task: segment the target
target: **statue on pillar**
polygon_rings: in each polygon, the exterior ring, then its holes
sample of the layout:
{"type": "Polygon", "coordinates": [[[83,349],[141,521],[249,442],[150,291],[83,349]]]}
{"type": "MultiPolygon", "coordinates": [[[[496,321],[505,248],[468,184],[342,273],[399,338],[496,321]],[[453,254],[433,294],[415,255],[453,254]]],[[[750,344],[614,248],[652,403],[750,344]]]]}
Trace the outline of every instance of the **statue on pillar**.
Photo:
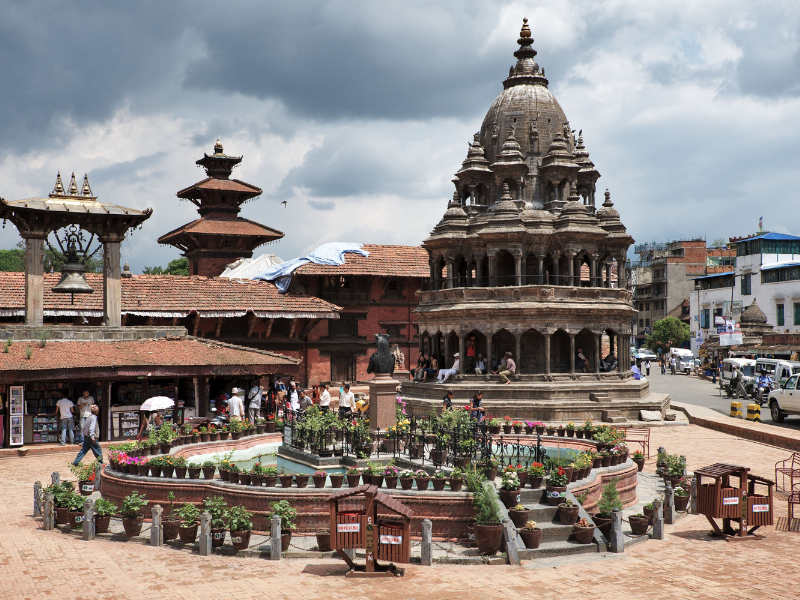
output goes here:
{"type": "Polygon", "coordinates": [[[395,358],[390,351],[389,338],[388,334],[375,334],[377,348],[377,352],[372,354],[370,358],[367,370],[369,374],[381,375],[386,374],[390,375],[394,373],[395,365],[395,358]]]}

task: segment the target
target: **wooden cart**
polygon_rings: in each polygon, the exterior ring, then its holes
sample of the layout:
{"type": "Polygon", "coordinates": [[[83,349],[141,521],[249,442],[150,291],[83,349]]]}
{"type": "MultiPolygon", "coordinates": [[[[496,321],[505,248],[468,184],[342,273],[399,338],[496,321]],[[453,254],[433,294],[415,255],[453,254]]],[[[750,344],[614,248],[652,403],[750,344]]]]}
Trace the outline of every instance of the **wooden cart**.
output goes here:
{"type": "Polygon", "coordinates": [[[693,471],[697,479],[698,494],[697,503],[698,513],[705,515],[714,530],[713,534],[725,536],[730,541],[749,539],[762,539],[762,536],[753,534],[759,527],[773,524],[773,499],[772,488],[775,482],[761,477],[749,474],[749,468],[720,463],[693,471]],[[763,485],[766,489],[765,493],[756,494],[756,485],[763,485]],[[703,483],[703,477],[714,479],[712,483],[703,483]],[[731,523],[739,522],[739,530],[734,530],[731,523]],[[723,525],[721,529],[714,519],[722,519],[723,525]],[[738,481],[730,481],[732,477],[738,481]]]}
{"type": "Polygon", "coordinates": [[[332,544],[337,553],[345,560],[350,568],[347,576],[354,577],[387,576],[403,575],[403,571],[395,567],[394,563],[410,563],[410,522],[413,515],[413,511],[387,494],[379,491],[377,486],[366,484],[353,488],[340,490],[329,497],[330,509],[330,528],[332,544]],[[344,550],[362,548],[366,551],[366,565],[362,567],[356,565],[344,550]],[[352,500],[363,495],[363,510],[354,510],[350,508],[340,509],[339,503],[344,500],[352,500]],[[379,505],[395,514],[394,516],[378,515],[379,505]],[[393,561],[387,565],[380,565],[377,559],[393,561]]]}

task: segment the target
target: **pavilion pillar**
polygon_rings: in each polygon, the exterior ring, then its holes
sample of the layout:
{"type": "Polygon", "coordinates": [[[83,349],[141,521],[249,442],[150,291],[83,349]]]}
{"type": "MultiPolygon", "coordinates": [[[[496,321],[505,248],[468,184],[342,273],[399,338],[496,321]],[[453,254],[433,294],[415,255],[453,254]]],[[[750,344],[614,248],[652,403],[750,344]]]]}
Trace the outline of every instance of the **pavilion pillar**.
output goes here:
{"type": "Polygon", "coordinates": [[[596,259],[594,255],[589,255],[589,287],[596,287],[595,283],[596,275],[596,259]]]}
{"type": "Polygon", "coordinates": [[[600,371],[601,345],[601,340],[602,334],[595,334],[595,373],[599,373],[600,371]]]}
{"type": "Polygon", "coordinates": [[[554,285],[560,285],[559,276],[559,269],[558,260],[560,257],[560,253],[555,252],[553,258],[553,270],[552,274],[554,281],[554,285]]]}
{"type": "Polygon", "coordinates": [[[540,256],[537,256],[538,260],[538,285],[544,285],[544,255],[540,256]]]}
{"type": "Polygon", "coordinates": [[[472,266],[473,261],[472,257],[468,257],[466,264],[466,287],[473,287],[472,266]]]}
{"type": "Polygon", "coordinates": [[[625,255],[621,254],[617,259],[617,267],[618,287],[624,289],[626,288],[625,261],[625,255]]]}
{"type": "MultiPolygon", "coordinates": [[[[566,254],[569,263],[569,267],[567,277],[568,285],[575,286],[575,254],[568,253],[566,254]]],[[[580,274],[580,271],[577,272],[580,274]]]]}
{"type": "Polygon", "coordinates": [[[455,287],[454,282],[454,258],[446,258],[446,288],[451,289],[455,287]]]}
{"type": "Polygon", "coordinates": [[[444,339],[443,349],[443,359],[440,368],[450,368],[451,365],[450,360],[450,354],[449,333],[445,334],[442,334],[444,339]]]}
{"type": "Polygon", "coordinates": [[[103,244],[103,299],[104,313],[103,324],[108,327],[121,327],[121,277],[120,264],[121,256],[120,239],[114,238],[100,239],[103,244]]]}
{"type": "Polygon", "coordinates": [[[498,266],[497,252],[490,251],[488,255],[489,271],[489,287],[495,287],[499,285],[497,280],[498,266]]]}
{"type": "Polygon", "coordinates": [[[26,237],[25,254],[25,325],[41,325],[43,321],[43,277],[44,273],[43,260],[44,233],[33,237],[26,237]]]}
{"type": "Polygon", "coordinates": [[[436,279],[436,274],[435,265],[434,261],[429,263],[430,269],[430,290],[437,290],[436,279]]]}
{"type": "Polygon", "coordinates": [[[491,333],[486,336],[486,351],[487,369],[486,373],[491,375],[492,367],[492,353],[493,349],[492,348],[493,334],[491,333]]]}
{"type": "Polygon", "coordinates": [[[605,278],[606,280],[605,287],[610,288],[612,287],[611,284],[612,265],[608,260],[605,265],[605,278]]]}
{"type": "Polygon", "coordinates": [[[516,333],[514,335],[516,344],[515,349],[515,360],[517,367],[516,374],[521,374],[521,340],[522,334],[516,333]]]}
{"type": "Polygon", "coordinates": [[[519,287],[523,285],[523,255],[522,251],[514,251],[513,254],[515,262],[515,285],[519,287]]]}
{"type": "Polygon", "coordinates": [[[575,334],[570,333],[570,374],[573,375],[575,374],[575,334]]]}
{"type": "Polygon", "coordinates": [[[548,333],[544,334],[545,342],[545,374],[549,375],[551,371],[551,344],[552,334],[548,333]]]}
{"type": "Polygon", "coordinates": [[[484,279],[485,275],[483,271],[483,261],[481,256],[480,258],[476,259],[476,287],[486,287],[484,279]]]}
{"type": "Polygon", "coordinates": [[[459,342],[459,374],[464,374],[465,372],[466,357],[465,355],[466,335],[462,334],[458,334],[459,342]]]}

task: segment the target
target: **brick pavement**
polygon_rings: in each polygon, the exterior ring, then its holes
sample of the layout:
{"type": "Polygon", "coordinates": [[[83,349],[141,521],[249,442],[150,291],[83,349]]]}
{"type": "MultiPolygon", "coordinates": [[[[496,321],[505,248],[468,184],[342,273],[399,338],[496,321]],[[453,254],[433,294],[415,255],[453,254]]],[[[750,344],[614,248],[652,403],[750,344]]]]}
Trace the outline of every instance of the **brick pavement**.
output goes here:
{"type": "MultiPolygon", "coordinates": [[[[345,579],[342,562],[326,559],[267,561],[261,559],[218,556],[202,557],[168,547],[152,548],[145,545],[103,540],[87,543],[61,532],[41,532],[40,523],[31,519],[33,481],[48,482],[53,469],[68,473],[63,455],[0,459],[0,599],[170,599],[323,599],[355,598],[390,599],[413,598],[506,599],[510,597],[555,597],[564,599],[593,597],[717,599],[796,599],[799,567],[794,557],[800,545],[800,534],[766,529],[766,540],[732,543],[707,537],[708,526],[703,517],[690,516],[667,528],[667,540],[648,542],[629,549],[624,556],[601,555],[588,562],[586,555],[555,566],[553,560],[524,562],[523,567],[438,565],[432,568],[410,565],[405,578],[373,581],[345,579]]],[[[691,425],[652,430],[654,448],[662,444],[668,451],[686,454],[690,469],[720,461],[744,463],[757,474],[771,476],[774,462],[788,455],[786,451],[691,425]]],[[[776,503],[776,516],[786,516],[786,502],[776,503]]],[[[648,471],[654,469],[654,460],[647,465],[648,471]]]]}

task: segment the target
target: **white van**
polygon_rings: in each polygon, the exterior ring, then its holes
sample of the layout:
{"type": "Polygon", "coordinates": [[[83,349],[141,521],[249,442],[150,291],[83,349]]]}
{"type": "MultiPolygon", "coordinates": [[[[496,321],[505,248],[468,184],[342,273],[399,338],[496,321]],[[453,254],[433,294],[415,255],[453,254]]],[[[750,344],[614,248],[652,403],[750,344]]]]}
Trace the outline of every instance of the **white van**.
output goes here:
{"type": "Polygon", "coordinates": [[[678,372],[682,372],[688,375],[690,374],[694,366],[694,356],[691,350],[680,348],[671,348],[669,358],[675,357],[676,361],[676,369],[678,372]]]}
{"type": "Polygon", "coordinates": [[[756,361],[752,359],[738,358],[725,358],[723,362],[719,384],[721,389],[725,389],[729,396],[737,392],[735,390],[731,390],[730,386],[733,368],[735,366],[741,369],[744,384],[753,381],[756,374],[756,361]]]}

